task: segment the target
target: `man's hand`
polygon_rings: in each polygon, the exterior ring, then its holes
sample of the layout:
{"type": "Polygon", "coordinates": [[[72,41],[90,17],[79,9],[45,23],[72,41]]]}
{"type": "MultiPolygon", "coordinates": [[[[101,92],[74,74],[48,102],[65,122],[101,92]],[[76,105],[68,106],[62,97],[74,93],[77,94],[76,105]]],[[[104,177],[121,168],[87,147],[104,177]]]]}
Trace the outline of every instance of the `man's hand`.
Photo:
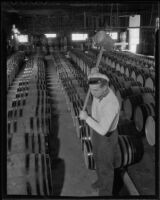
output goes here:
{"type": "Polygon", "coordinates": [[[86,120],[88,117],[88,115],[86,111],[80,111],[79,118],[82,120],[86,120]]]}
{"type": "Polygon", "coordinates": [[[92,67],[94,68],[91,68],[90,74],[93,74],[99,72],[99,69],[96,67],[92,67]]]}

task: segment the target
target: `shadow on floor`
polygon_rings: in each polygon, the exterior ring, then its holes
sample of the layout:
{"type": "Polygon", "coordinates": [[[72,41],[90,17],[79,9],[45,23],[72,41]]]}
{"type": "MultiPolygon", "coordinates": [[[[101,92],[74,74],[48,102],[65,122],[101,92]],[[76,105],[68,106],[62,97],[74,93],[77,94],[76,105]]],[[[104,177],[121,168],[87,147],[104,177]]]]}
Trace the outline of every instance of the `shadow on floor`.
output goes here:
{"type": "MultiPolygon", "coordinates": [[[[58,158],[60,146],[60,141],[58,137],[59,127],[59,116],[57,108],[57,104],[58,102],[54,100],[54,96],[51,95],[51,93],[50,92],[51,102],[52,107],[51,118],[50,132],[49,139],[49,152],[51,160],[51,164],[53,188],[53,195],[56,196],[60,196],[63,186],[64,182],[65,166],[64,160],[63,160],[60,158],[58,158]]],[[[48,90],[51,91],[51,89],[48,90]]]]}
{"type": "Polygon", "coordinates": [[[114,173],[114,177],[113,190],[113,196],[117,197],[125,195],[130,195],[123,182],[121,175],[119,175],[123,172],[119,169],[115,169],[114,173]]]}

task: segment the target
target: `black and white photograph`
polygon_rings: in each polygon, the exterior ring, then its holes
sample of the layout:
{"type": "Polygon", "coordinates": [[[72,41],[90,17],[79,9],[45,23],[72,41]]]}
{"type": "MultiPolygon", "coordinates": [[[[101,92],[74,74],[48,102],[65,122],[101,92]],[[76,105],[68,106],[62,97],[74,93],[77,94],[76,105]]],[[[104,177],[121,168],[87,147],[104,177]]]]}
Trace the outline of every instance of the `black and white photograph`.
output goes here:
{"type": "Polygon", "coordinates": [[[145,199],[155,200],[160,198],[159,193],[159,111],[159,49],[160,1],[154,1],[72,1],[28,1],[1,1],[1,163],[2,199],[62,199],[145,199]]]}

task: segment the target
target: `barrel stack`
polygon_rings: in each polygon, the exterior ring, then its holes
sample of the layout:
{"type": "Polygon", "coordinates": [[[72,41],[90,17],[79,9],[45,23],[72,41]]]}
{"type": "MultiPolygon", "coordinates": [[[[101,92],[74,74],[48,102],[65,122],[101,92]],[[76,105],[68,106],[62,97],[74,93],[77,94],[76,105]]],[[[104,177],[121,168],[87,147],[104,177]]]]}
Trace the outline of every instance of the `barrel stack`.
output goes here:
{"type": "Polygon", "coordinates": [[[7,194],[28,195],[49,195],[53,194],[52,178],[51,169],[48,138],[50,131],[51,110],[50,99],[47,89],[46,85],[45,76],[45,68],[44,63],[42,58],[34,56],[30,56],[27,62],[24,63],[22,70],[19,76],[15,80],[10,91],[10,96],[9,100],[7,104],[7,194]]]}

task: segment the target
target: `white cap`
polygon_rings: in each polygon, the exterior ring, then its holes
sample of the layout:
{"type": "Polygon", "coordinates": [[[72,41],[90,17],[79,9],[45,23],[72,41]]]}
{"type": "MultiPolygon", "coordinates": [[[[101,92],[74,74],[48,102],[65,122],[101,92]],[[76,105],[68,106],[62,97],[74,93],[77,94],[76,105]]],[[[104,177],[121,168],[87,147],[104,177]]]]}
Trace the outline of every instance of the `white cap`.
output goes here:
{"type": "Polygon", "coordinates": [[[100,72],[95,72],[97,73],[93,73],[89,74],[88,79],[88,80],[93,79],[104,79],[108,81],[109,83],[109,78],[104,74],[98,73],[100,72]]]}

